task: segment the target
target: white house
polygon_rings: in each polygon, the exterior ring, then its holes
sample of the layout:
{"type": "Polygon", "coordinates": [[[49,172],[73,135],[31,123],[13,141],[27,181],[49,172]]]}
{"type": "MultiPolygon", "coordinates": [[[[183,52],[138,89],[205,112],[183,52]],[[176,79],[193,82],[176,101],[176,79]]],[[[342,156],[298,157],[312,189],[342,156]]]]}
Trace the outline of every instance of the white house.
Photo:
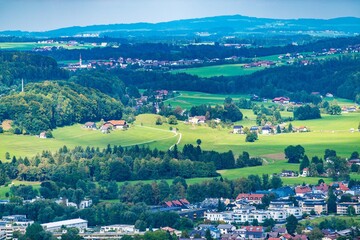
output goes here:
{"type": "Polygon", "coordinates": [[[236,134],[242,134],[243,132],[243,126],[241,125],[237,125],[233,126],[233,133],[236,134]]]}

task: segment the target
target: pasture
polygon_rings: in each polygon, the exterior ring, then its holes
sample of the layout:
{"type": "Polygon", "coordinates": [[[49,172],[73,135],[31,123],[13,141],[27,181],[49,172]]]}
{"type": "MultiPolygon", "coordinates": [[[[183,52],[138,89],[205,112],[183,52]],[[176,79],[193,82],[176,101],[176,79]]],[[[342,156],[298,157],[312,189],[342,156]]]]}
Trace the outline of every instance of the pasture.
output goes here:
{"type": "MultiPolygon", "coordinates": [[[[181,133],[181,140],[179,144],[179,151],[186,144],[196,144],[197,138],[202,140],[201,146],[202,150],[213,150],[221,152],[232,150],[237,157],[244,151],[250,152],[250,156],[260,156],[269,162],[262,166],[248,168],[225,170],[218,171],[224,178],[233,179],[241,177],[246,177],[250,174],[266,174],[279,173],[283,170],[291,170],[298,171],[299,164],[287,164],[284,158],[284,149],[289,145],[295,145],[299,144],[303,146],[309,158],[316,156],[323,157],[325,149],[334,149],[340,157],[349,157],[353,151],[360,151],[360,131],[350,132],[351,128],[357,129],[360,119],[360,112],[355,113],[344,113],[338,116],[334,116],[323,114],[321,119],[291,122],[294,127],[305,126],[311,131],[306,133],[288,133],[273,135],[265,135],[259,134],[259,140],[253,143],[245,142],[245,135],[231,134],[232,126],[220,125],[213,129],[205,124],[201,125],[187,124],[178,120],[178,125],[170,125],[166,123],[162,125],[154,125],[158,115],[152,114],[144,114],[137,116],[135,123],[126,131],[119,130],[113,131],[109,134],[103,134],[99,131],[84,129],[81,124],[54,129],[53,133],[54,139],[41,139],[34,136],[14,135],[6,133],[0,135],[0,160],[5,161],[5,153],[9,152],[11,156],[33,156],[44,150],[56,151],[65,144],[70,148],[77,146],[91,146],[103,148],[109,144],[125,146],[138,145],[146,145],[152,148],[156,147],[161,150],[166,150],[178,141],[181,133]],[[169,127],[178,128],[178,133],[170,132],[169,127]]],[[[230,97],[236,100],[247,95],[208,94],[195,92],[181,92],[181,96],[165,101],[174,107],[179,105],[188,109],[192,106],[202,104],[222,104],[226,97],[230,97]]],[[[303,183],[316,184],[320,178],[283,178],[284,184],[299,184],[303,183]]],[[[241,109],[246,119],[237,123],[249,127],[255,124],[255,116],[251,110],[241,109]]],[[[198,183],[210,178],[187,179],[188,184],[198,183]]],[[[9,187],[0,187],[0,200],[9,191],[9,187]]],[[[350,101],[342,99],[335,99],[340,105],[351,105],[350,101]]],[[[351,178],[360,180],[360,174],[351,174],[351,178]]],[[[281,112],[281,116],[292,116],[290,112],[281,112]]],[[[331,179],[324,179],[327,183],[331,179]]],[[[169,184],[172,179],[168,179],[169,184]]]]}
{"type": "Polygon", "coordinates": [[[249,98],[249,95],[245,94],[214,94],[198,92],[186,91],[181,91],[179,96],[164,101],[164,103],[169,104],[174,107],[179,106],[184,109],[189,109],[193,106],[195,106],[203,104],[209,104],[213,106],[217,104],[219,105],[223,105],[225,98],[230,97],[235,101],[237,101],[241,98],[249,98]]]}
{"type": "Polygon", "coordinates": [[[45,150],[56,151],[61,147],[65,145],[71,148],[78,146],[91,146],[103,148],[109,144],[126,146],[146,144],[159,149],[164,150],[176,142],[177,138],[174,133],[167,130],[138,125],[133,125],[127,131],[117,130],[111,131],[111,134],[104,134],[97,130],[91,130],[83,128],[81,124],[74,124],[76,125],[54,129],[53,134],[54,138],[50,139],[41,139],[35,136],[30,136],[6,134],[0,134],[0,159],[5,160],[5,153],[8,152],[13,156],[33,156],[45,150]]]}
{"type": "Polygon", "coordinates": [[[204,77],[209,78],[207,77],[224,76],[235,76],[248,75],[253,73],[257,71],[265,69],[265,67],[263,67],[243,68],[244,64],[226,64],[222,65],[211,66],[192,68],[177,70],[172,71],[172,73],[186,73],[192,75],[196,75],[200,77],[204,77]]]}

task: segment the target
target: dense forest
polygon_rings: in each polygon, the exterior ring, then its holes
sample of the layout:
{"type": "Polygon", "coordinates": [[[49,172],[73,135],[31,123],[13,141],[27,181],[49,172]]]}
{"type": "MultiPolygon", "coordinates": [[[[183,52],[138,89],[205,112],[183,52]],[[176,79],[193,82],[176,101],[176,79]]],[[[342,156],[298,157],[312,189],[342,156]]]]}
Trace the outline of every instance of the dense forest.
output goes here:
{"type": "Polygon", "coordinates": [[[21,79],[24,79],[25,83],[43,80],[58,79],[68,79],[68,72],[59,68],[56,61],[52,58],[28,53],[20,52],[0,52],[0,95],[6,92],[10,89],[14,89],[21,90],[21,79]]]}
{"type": "Polygon", "coordinates": [[[98,121],[101,119],[121,119],[122,115],[123,106],[121,102],[110,97],[96,90],[90,88],[86,88],[76,84],[60,81],[47,81],[39,83],[32,83],[27,85],[24,93],[12,94],[1,98],[0,107],[0,121],[7,119],[14,120],[14,124],[20,130],[15,133],[39,134],[41,131],[45,131],[56,127],[89,121],[98,121]]]}

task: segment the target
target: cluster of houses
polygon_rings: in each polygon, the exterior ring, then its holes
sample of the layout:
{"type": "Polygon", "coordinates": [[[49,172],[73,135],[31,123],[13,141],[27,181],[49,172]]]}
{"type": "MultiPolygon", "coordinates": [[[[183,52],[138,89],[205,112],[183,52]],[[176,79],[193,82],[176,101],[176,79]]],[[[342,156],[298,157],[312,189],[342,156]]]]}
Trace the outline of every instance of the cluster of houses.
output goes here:
{"type": "MultiPolygon", "coordinates": [[[[239,193],[235,200],[227,199],[205,199],[203,202],[192,204],[186,199],[177,199],[165,202],[158,206],[150,206],[150,211],[157,212],[177,212],[181,217],[196,220],[204,220],[204,224],[200,224],[188,233],[192,239],[203,239],[209,231],[214,239],[278,239],[282,240],[289,239],[307,239],[306,235],[311,229],[307,228],[300,234],[293,236],[287,233],[285,228],[280,226],[286,223],[286,218],[293,214],[299,220],[310,215],[325,216],[328,212],[327,194],[330,187],[334,188],[334,193],[337,198],[336,215],[348,215],[351,207],[353,214],[360,215],[360,186],[354,186],[350,188],[346,182],[335,182],[330,184],[322,183],[316,186],[306,185],[300,185],[293,187],[287,186],[266,191],[260,190],[253,193],[239,193]],[[263,197],[270,194],[276,196],[265,209],[261,206],[263,197]],[[275,227],[271,229],[259,226],[269,219],[273,219],[276,223],[275,227]],[[343,194],[351,195],[351,201],[341,201],[343,194]],[[218,212],[219,201],[223,203],[225,211],[218,212]]],[[[144,234],[148,229],[141,231],[133,225],[118,225],[102,226],[98,229],[88,228],[88,221],[80,218],[41,224],[44,229],[51,232],[57,237],[66,232],[68,228],[79,228],[79,235],[87,239],[120,239],[124,235],[144,234]]],[[[27,219],[25,215],[14,215],[10,216],[4,216],[0,222],[0,239],[10,239],[15,231],[25,233],[28,226],[32,224],[32,220],[27,219]]],[[[351,229],[340,231],[328,229],[322,229],[326,240],[328,240],[351,233],[351,229]]],[[[158,230],[168,231],[177,235],[180,239],[184,240],[187,238],[181,238],[181,231],[168,227],[164,227],[158,230]]],[[[79,205],[74,207],[85,208],[91,206],[91,201],[85,200],[79,205]]],[[[70,202],[60,199],[57,203],[72,206],[70,202]]]]}
{"type": "Polygon", "coordinates": [[[257,62],[253,62],[248,64],[244,64],[243,67],[244,68],[262,67],[267,67],[276,66],[277,64],[276,62],[272,61],[255,61],[257,62]]]}
{"type": "MultiPolygon", "coordinates": [[[[99,129],[102,133],[110,133],[111,130],[119,129],[124,130],[128,128],[129,126],[125,120],[110,120],[105,122],[104,122],[99,129]]],[[[97,127],[95,122],[86,122],[83,127],[87,129],[96,130],[98,130],[98,127],[97,127]]]]}
{"type": "MultiPolygon", "coordinates": [[[[263,126],[251,126],[249,129],[249,131],[254,133],[267,135],[272,134],[276,134],[277,132],[277,128],[279,127],[281,132],[283,132],[285,128],[285,124],[272,125],[271,123],[268,123],[263,126]]],[[[243,134],[245,133],[245,129],[243,125],[234,125],[233,128],[232,133],[235,134],[243,134]]],[[[300,126],[298,127],[293,127],[292,130],[294,132],[309,132],[309,129],[305,126],[300,126]]]]}

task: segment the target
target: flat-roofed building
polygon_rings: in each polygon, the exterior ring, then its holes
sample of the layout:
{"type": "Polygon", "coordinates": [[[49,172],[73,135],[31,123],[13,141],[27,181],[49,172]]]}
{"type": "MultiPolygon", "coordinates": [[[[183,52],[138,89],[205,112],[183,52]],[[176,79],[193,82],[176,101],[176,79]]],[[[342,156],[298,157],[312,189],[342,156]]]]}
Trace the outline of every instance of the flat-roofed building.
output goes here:
{"type": "Polygon", "coordinates": [[[61,221],[47,223],[41,224],[45,231],[55,232],[61,230],[61,228],[65,227],[66,228],[76,228],[80,230],[86,229],[88,226],[88,221],[80,218],[76,219],[73,219],[61,221]]]}
{"type": "Polygon", "coordinates": [[[311,214],[312,210],[317,214],[320,215],[320,214],[327,213],[327,204],[325,200],[323,199],[307,199],[301,202],[301,206],[303,213],[311,214]]]}
{"type": "Polygon", "coordinates": [[[358,215],[359,213],[360,215],[360,203],[358,202],[343,202],[341,203],[337,203],[337,214],[342,215],[347,215],[348,213],[349,207],[353,207],[354,209],[354,214],[358,215]]]}

